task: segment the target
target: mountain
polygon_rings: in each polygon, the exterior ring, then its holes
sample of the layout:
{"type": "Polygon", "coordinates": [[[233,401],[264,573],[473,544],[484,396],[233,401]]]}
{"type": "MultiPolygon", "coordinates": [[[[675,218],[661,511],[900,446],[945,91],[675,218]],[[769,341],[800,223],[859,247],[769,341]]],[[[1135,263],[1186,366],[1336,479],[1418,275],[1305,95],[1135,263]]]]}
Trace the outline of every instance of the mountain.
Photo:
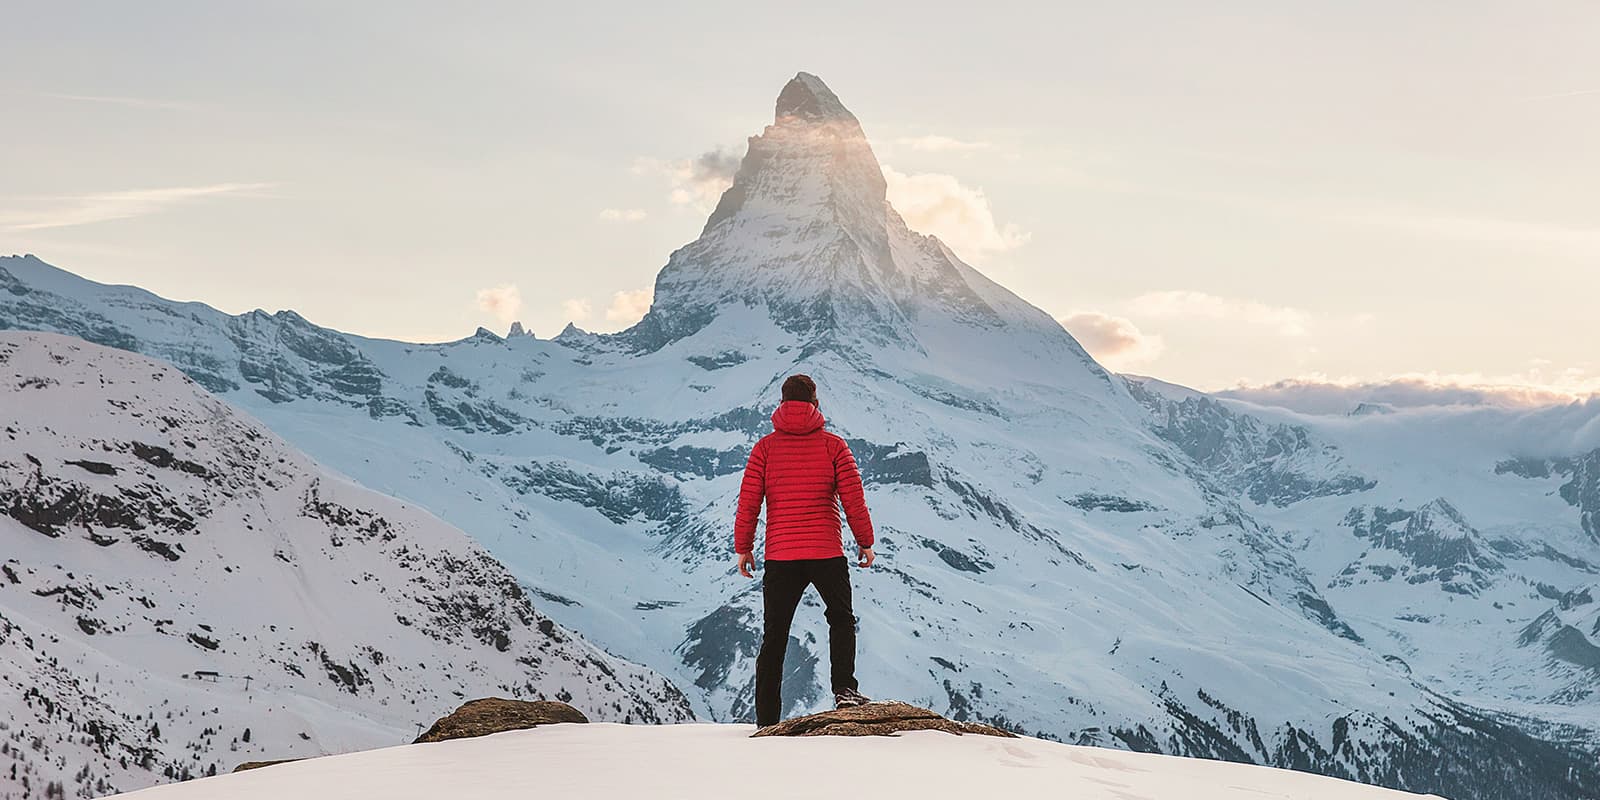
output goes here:
{"type": "Polygon", "coordinates": [[[129,800],[278,800],[284,797],[337,797],[346,800],[424,800],[461,796],[464,785],[480,800],[519,800],[531,796],[580,797],[610,800],[644,797],[689,797],[719,800],[748,797],[754,787],[771,800],[823,797],[888,797],[943,798],[1068,796],[1082,800],[1231,800],[1238,797],[1315,798],[1319,800],[1418,800],[1419,796],[1284,770],[1091,749],[1026,738],[998,740],[978,735],[958,736],[938,731],[912,731],[889,737],[750,738],[747,725],[628,726],[600,723],[585,725],[557,725],[459,741],[405,746],[281,765],[128,794],[129,800]],[[827,764],[798,778],[772,779],[806,763],[827,764]],[[616,769],[617,753],[628,753],[629,769],[616,769]]]}
{"type": "MultiPolygon", "coordinates": [[[[739,473],[789,373],[816,377],[831,428],[849,440],[862,467],[879,536],[879,567],[855,573],[864,691],[1067,742],[1275,765],[1456,798],[1568,798],[1596,792],[1596,698],[1583,692],[1572,665],[1520,639],[1564,592],[1593,583],[1600,545],[1582,531],[1583,478],[1562,441],[1584,425],[1578,412],[1527,421],[1504,436],[1505,420],[1394,414],[1310,418],[1106,372],[1050,317],[965,264],[938,239],[911,232],[885,199],[882,175],[860,123],[814,75],[792,79],[699,238],[672,254],[658,276],[653,305],[638,326],[607,336],[569,328],[553,340],[479,333],[456,342],[426,345],[367,339],[319,327],[289,311],[235,315],[84,280],[29,257],[0,260],[0,327],[56,331],[165,359],[324,463],[369,487],[423,507],[472,535],[528,587],[558,622],[673,679],[702,717],[747,720],[760,616],[760,586],[731,572],[731,523],[739,473]],[[1427,541],[1468,535],[1475,573],[1429,566],[1427,541]],[[1354,510],[1423,519],[1413,536],[1348,523],[1354,510]],[[1344,570],[1407,563],[1417,571],[1389,581],[1341,581],[1344,570]],[[1495,472],[1503,460],[1557,458],[1544,478],[1495,472]],[[1575,508],[1552,484],[1576,481],[1575,508]]],[[[824,703],[825,624],[808,605],[790,641],[785,702],[789,714],[824,703]]]]}
{"type": "Polygon", "coordinates": [[[50,797],[53,786],[83,797],[224,771],[250,758],[315,755],[410,741],[416,723],[482,694],[569,700],[601,720],[676,722],[691,718],[687,700],[663,677],[608,654],[536,611],[521,585],[465,535],[417,508],[360,488],[320,467],[169,365],[59,335],[6,332],[0,338],[0,634],[0,798],[50,797]]]}

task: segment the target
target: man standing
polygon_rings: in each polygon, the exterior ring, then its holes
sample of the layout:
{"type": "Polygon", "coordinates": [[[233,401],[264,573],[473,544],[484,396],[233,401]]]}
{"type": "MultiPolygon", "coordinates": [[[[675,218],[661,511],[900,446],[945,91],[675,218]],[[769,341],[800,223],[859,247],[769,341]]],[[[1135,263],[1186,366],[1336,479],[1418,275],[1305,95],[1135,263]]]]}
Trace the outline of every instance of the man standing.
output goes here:
{"type": "Polygon", "coordinates": [[[859,693],[855,672],[855,626],[847,561],[841,543],[841,507],[859,548],[861,568],[872,566],[874,537],[858,467],[845,440],[824,429],[815,383],[807,375],[791,375],[782,386],[782,402],[772,416],[774,430],[753,447],[742,481],[735,524],[735,545],[740,575],[752,578],[754,537],[763,500],[767,504],[764,576],[764,634],[756,666],[755,691],[756,723],[763,727],[779,722],[782,670],[791,622],[808,584],[815,586],[825,605],[829,631],[832,687],[837,707],[857,706],[870,701],[859,693]]]}

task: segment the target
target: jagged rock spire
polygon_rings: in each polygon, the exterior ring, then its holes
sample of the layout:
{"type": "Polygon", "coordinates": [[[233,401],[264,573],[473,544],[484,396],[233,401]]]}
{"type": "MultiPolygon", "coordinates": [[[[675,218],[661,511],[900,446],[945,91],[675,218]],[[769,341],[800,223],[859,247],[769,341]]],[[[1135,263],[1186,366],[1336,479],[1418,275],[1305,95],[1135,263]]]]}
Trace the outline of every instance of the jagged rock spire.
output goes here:
{"type": "Polygon", "coordinates": [[[859,125],[855,116],[848,111],[836,95],[817,76],[801,71],[786,84],[776,100],[774,120],[775,124],[782,124],[788,119],[796,118],[809,121],[840,120],[859,125]]]}

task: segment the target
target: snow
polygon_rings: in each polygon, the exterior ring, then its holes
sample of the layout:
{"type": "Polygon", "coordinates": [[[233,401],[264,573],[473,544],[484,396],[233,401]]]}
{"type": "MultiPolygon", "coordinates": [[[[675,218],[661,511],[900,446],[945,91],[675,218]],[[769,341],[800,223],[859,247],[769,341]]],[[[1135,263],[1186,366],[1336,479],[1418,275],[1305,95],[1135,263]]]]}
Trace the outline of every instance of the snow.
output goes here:
{"type": "Polygon", "coordinates": [[[1069,797],[1079,800],[1397,800],[1422,796],[1306,774],[1253,766],[1064,745],[1030,738],[1013,739],[923,731],[880,737],[749,738],[752,725],[696,724],[656,727],[591,724],[551,726],[478,738],[392,748],[281,765],[121,795],[139,800],[338,798],[345,800],[431,800],[469,795],[480,800],[524,800],[529,797],[618,799],[639,798],[810,800],[821,797],[862,797],[938,799],[1069,797]]]}
{"type": "Polygon", "coordinates": [[[0,566],[0,726],[23,770],[0,775],[0,798],[26,779],[38,786],[55,780],[94,794],[217,769],[262,756],[316,755],[386,745],[414,737],[417,725],[447,713],[469,696],[565,697],[601,720],[676,721],[690,718],[686,702],[662,677],[608,654],[534,611],[507,572],[468,537],[425,512],[334,476],[168,365],[60,335],[0,331],[0,491],[0,566]],[[12,737],[39,738],[40,746],[18,746],[12,737]]]}
{"type": "MultiPolygon", "coordinates": [[[[645,321],[622,334],[418,344],[368,339],[316,327],[290,313],[238,315],[89,282],[33,259],[0,259],[0,326],[63,331],[169,360],[331,470],[464,530],[533,592],[538,610],[603,647],[672,679],[703,719],[748,719],[751,663],[759,636],[760,586],[732,575],[730,523],[742,457],[765,430],[779,381],[796,371],[817,377],[831,426],[856,446],[880,538],[878,567],[855,573],[864,689],[1070,741],[1289,762],[1310,749],[1316,766],[1395,782],[1458,774],[1558,777],[1593,765],[1600,705],[1589,674],[1520,637],[1571,588],[1595,583],[1600,547],[1560,492],[1567,479],[1497,474],[1496,463],[1516,456],[1573,457],[1600,445],[1600,406],[1512,414],[1484,411],[1308,417],[1109,374],[1045,313],[963,263],[937,240],[911,231],[885,201],[878,162],[855,119],[791,117],[764,129],[702,235],[667,260],[645,321]],[[1415,557],[1360,537],[1344,522],[1355,508],[1414,512],[1442,498],[1464,516],[1453,535],[1504,563],[1477,595],[1444,592],[1442,580],[1407,581],[1415,557]],[[1505,748],[1507,729],[1581,748],[1578,755],[1533,759],[1505,748]],[[1481,710],[1486,739],[1424,746],[1481,710]],[[1350,566],[1395,568],[1393,581],[1339,582],[1350,566]]],[[[785,711],[797,714],[825,703],[825,625],[809,606],[795,625],[785,711]]]]}

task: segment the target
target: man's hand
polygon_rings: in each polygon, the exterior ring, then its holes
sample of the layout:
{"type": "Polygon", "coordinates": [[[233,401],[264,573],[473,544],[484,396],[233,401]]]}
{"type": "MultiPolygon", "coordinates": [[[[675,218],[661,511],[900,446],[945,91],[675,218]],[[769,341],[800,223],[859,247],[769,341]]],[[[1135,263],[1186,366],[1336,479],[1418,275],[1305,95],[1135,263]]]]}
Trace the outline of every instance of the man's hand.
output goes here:
{"type": "Polygon", "coordinates": [[[861,548],[858,566],[865,568],[870,568],[874,562],[875,556],[872,547],[861,548]]]}
{"type": "Polygon", "coordinates": [[[740,574],[744,577],[749,578],[753,578],[752,570],[755,565],[755,561],[753,553],[739,553],[737,557],[737,566],[740,574]]]}

